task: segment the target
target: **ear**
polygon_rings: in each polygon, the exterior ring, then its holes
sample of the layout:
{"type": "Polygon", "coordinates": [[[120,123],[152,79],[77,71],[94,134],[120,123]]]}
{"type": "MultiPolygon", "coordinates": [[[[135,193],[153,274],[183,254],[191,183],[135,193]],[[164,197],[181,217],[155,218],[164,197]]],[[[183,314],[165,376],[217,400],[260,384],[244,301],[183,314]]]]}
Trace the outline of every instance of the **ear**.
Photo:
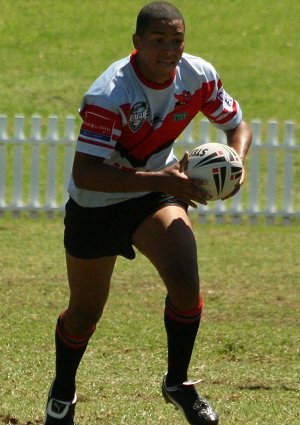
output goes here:
{"type": "Polygon", "coordinates": [[[135,33],[132,37],[132,41],[135,48],[137,51],[140,47],[140,36],[136,34],[135,33]]]}

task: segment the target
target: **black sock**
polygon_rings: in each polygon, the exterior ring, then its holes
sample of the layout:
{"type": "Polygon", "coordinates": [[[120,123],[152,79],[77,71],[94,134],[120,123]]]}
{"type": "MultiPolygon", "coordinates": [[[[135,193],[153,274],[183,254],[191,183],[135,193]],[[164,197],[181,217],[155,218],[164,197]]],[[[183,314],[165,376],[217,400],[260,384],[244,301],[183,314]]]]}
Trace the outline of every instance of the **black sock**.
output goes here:
{"type": "Polygon", "coordinates": [[[69,335],[63,330],[63,314],[58,319],[55,333],[56,355],[56,374],[51,393],[52,397],[62,400],[69,401],[73,400],[76,390],[75,379],[76,373],[83,355],[86,349],[88,342],[94,331],[95,326],[86,337],[77,337],[69,335]]]}
{"type": "Polygon", "coordinates": [[[175,308],[167,296],[164,316],[168,345],[168,371],[166,381],[166,386],[174,386],[182,383],[186,381],[188,377],[187,375],[195,340],[199,327],[202,310],[203,301],[201,300],[198,308],[191,311],[180,311],[175,308]]]}

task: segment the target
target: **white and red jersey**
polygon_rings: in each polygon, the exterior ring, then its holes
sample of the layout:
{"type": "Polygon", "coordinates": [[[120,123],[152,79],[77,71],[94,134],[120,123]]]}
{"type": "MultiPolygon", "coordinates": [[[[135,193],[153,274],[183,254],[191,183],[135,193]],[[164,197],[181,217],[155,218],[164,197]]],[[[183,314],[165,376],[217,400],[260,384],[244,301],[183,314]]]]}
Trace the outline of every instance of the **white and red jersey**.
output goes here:
{"type": "MultiPolygon", "coordinates": [[[[104,158],[104,163],[131,172],[138,170],[158,171],[178,161],[173,152],[173,143],[200,110],[219,129],[226,130],[235,128],[242,120],[242,113],[238,103],[226,93],[217,72],[211,64],[200,58],[184,53],[171,80],[164,84],[155,84],[144,79],[136,65],[136,51],[129,56],[114,63],[94,82],[83,98],[80,113],[83,120],[81,127],[76,149],[80,152],[104,158]]],[[[69,185],[69,194],[79,205],[90,207],[104,206],[140,196],[145,193],[119,193],[95,192],[77,188],[72,178],[69,185]]]]}

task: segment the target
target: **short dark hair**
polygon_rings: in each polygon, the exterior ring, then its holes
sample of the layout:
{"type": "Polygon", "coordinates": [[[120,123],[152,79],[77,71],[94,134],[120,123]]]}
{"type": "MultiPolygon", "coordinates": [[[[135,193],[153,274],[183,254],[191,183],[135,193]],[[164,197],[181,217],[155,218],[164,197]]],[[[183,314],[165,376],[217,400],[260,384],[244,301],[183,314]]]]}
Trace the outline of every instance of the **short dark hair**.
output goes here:
{"type": "Polygon", "coordinates": [[[144,6],[139,13],[137,17],[136,26],[136,35],[142,36],[149,27],[154,20],[164,20],[168,21],[179,20],[184,24],[184,19],[180,11],[173,5],[167,2],[163,1],[159,1],[157,2],[152,2],[144,6]]]}

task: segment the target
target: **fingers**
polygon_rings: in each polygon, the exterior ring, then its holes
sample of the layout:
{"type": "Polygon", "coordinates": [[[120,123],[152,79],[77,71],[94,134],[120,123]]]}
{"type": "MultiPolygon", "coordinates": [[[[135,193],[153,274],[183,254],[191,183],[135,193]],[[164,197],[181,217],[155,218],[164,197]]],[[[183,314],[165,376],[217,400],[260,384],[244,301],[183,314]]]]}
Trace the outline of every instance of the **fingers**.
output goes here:
{"type": "Polygon", "coordinates": [[[186,150],[183,157],[179,162],[179,172],[182,173],[185,171],[187,166],[189,155],[187,151],[186,150]]]}
{"type": "Polygon", "coordinates": [[[185,171],[189,156],[188,157],[188,152],[185,152],[181,160],[176,164],[170,167],[163,170],[163,174],[167,179],[168,187],[166,187],[165,192],[177,197],[179,199],[183,201],[191,207],[193,208],[197,208],[197,204],[207,205],[207,201],[211,198],[204,186],[208,184],[207,180],[201,179],[196,179],[190,178],[183,172],[185,171]]]}
{"type": "Polygon", "coordinates": [[[195,187],[200,188],[203,190],[206,190],[202,187],[205,186],[208,184],[208,181],[204,179],[197,179],[189,178],[189,180],[193,183],[195,187]]]}
{"type": "MultiPolygon", "coordinates": [[[[207,205],[207,200],[208,202],[211,198],[211,195],[205,189],[199,180],[191,180],[191,181],[193,184],[193,193],[192,198],[194,201],[203,205],[207,205]]],[[[207,184],[206,180],[205,182],[204,180],[204,184],[207,184]]]]}
{"type": "Polygon", "coordinates": [[[198,205],[192,201],[190,200],[188,200],[187,204],[194,209],[197,209],[198,205]]]}
{"type": "Polygon", "coordinates": [[[179,198],[183,201],[190,207],[194,208],[192,209],[197,209],[199,203],[200,204],[207,206],[205,205],[207,205],[207,201],[203,199],[200,200],[200,199],[195,202],[190,199],[186,198],[188,199],[179,198]]]}
{"type": "Polygon", "coordinates": [[[232,197],[237,194],[237,193],[240,189],[244,182],[245,178],[245,170],[243,169],[242,175],[239,182],[236,186],[234,190],[227,196],[221,199],[223,201],[228,199],[232,197]]]}
{"type": "Polygon", "coordinates": [[[238,184],[234,190],[230,194],[223,198],[220,199],[223,201],[224,201],[234,196],[239,190],[241,186],[238,184]]]}
{"type": "Polygon", "coordinates": [[[240,187],[243,185],[245,178],[245,173],[246,175],[244,167],[242,173],[239,183],[239,187],[240,187]]]}
{"type": "Polygon", "coordinates": [[[189,180],[189,185],[187,185],[185,189],[181,194],[177,194],[176,196],[183,201],[193,208],[197,208],[198,204],[207,205],[207,202],[210,198],[211,197],[206,190],[202,188],[199,184],[195,185],[190,181],[189,180]]]}

